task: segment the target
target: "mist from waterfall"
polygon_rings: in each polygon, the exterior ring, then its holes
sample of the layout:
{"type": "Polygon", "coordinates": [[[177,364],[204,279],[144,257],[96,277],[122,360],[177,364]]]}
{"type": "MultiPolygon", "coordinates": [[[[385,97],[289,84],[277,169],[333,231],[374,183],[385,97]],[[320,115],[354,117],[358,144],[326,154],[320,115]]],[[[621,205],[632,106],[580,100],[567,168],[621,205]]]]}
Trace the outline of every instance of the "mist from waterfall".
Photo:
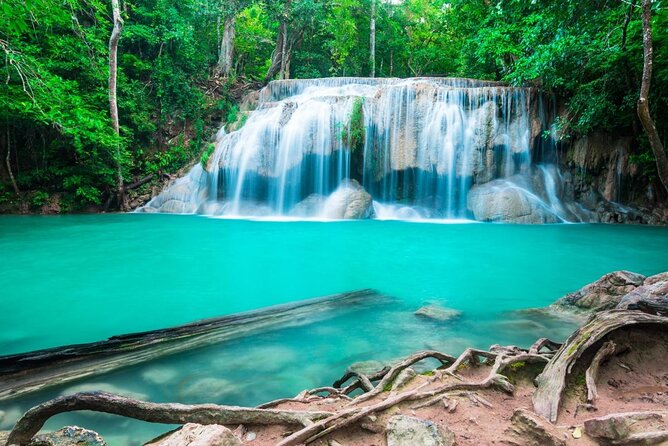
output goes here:
{"type": "Polygon", "coordinates": [[[490,208],[498,208],[497,196],[484,188],[511,188],[510,208],[520,206],[518,222],[535,222],[524,218],[527,209],[541,211],[539,222],[563,221],[567,219],[557,193],[560,176],[553,162],[555,146],[541,136],[550,128],[551,113],[537,89],[510,87],[496,82],[443,78],[387,79],[352,78],[273,81],[261,91],[257,106],[240,129],[231,133],[219,132],[215,151],[205,168],[198,167],[150,202],[143,211],[191,213],[237,217],[354,218],[392,218],[411,219],[434,218],[504,221],[505,216],[488,216],[490,208]],[[540,168],[531,162],[536,155],[542,159],[540,168]]]}

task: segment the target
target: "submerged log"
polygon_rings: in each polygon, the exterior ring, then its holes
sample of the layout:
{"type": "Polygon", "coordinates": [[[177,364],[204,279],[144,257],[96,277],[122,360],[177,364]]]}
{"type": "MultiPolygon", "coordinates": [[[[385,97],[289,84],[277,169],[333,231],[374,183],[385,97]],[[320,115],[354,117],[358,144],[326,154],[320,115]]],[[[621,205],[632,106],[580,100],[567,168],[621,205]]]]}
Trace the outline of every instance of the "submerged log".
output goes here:
{"type": "Polygon", "coordinates": [[[552,422],[556,422],[563,391],[566,385],[567,378],[576,362],[588,349],[601,341],[606,335],[620,328],[641,324],[645,325],[668,326],[668,318],[656,316],[637,311],[623,310],[611,310],[596,314],[588,323],[572,334],[550,361],[543,371],[536,379],[538,387],[533,396],[533,406],[536,413],[552,422]]]}
{"type": "Polygon", "coordinates": [[[237,338],[262,331],[306,324],[323,317],[333,310],[358,309],[363,305],[376,303],[382,296],[373,290],[367,289],[301,301],[215,318],[207,319],[171,328],[114,336],[104,341],[60,347],[0,357],[0,400],[11,398],[51,386],[68,382],[84,376],[89,377],[161,357],[237,338]]]}
{"type": "Polygon", "coordinates": [[[170,403],[153,403],[136,400],[104,392],[82,392],[53,399],[30,409],[15,425],[8,438],[7,444],[23,446],[28,444],[44,425],[48,419],[60,413],[85,410],[114,414],[153,423],[176,424],[184,424],[188,423],[228,425],[234,424],[273,425],[297,425],[306,426],[317,420],[331,416],[330,412],[297,411],[249,408],[232,406],[222,406],[213,404],[189,405],[170,403]]]}

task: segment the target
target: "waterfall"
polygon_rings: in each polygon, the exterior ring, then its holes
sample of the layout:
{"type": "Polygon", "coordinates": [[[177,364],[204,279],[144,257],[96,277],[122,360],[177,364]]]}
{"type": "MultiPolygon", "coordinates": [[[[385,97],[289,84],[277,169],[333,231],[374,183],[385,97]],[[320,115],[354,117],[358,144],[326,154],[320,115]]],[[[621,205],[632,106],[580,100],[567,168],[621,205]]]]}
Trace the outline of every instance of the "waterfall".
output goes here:
{"type": "Polygon", "coordinates": [[[551,222],[566,219],[554,183],[560,181],[558,170],[551,164],[541,168],[549,190],[547,194],[534,190],[532,177],[537,170],[531,160],[539,156],[544,164],[554,159],[554,144],[546,144],[541,135],[550,128],[550,112],[539,92],[531,88],[511,87],[497,82],[443,78],[388,79],[352,78],[324,79],[273,81],[260,92],[258,104],[239,131],[219,133],[215,151],[204,171],[192,173],[175,186],[177,194],[168,189],[141,210],[151,212],[175,212],[247,217],[271,216],[309,218],[434,218],[529,222],[551,222]],[[508,189],[511,203],[507,213],[498,212],[498,191],[508,189]],[[180,199],[185,205],[166,204],[180,199]],[[194,197],[182,198],[188,190],[194,197]]]}

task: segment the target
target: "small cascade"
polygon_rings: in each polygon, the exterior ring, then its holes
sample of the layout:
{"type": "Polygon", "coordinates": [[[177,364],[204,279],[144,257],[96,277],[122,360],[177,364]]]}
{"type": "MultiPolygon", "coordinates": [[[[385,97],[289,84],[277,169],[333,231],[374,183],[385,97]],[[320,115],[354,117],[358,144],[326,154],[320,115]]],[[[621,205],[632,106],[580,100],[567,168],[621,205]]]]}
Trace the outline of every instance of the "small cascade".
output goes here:
{"type": "Polygon", "coordinates": [[[218,134],[215,152],[204,170],[200,165],[141,209],[145,211],[196,213],[234,217],[353,218],[408,219],[473,219],[499,221],[538,222],[562,221],[567,217],[558,194],[561,178],[557,168],[552,164],[554,145],[545,142],[541,135],[550,128],[549,117],[553,115],[536,89],[511,87],[500,83],[467,79],[433,78],[395,79],[331,78],[322,79],[273,81],[260,92],[258,105],[238,131],[218,134]],[[538,203],[491,217],[484,207],[498,207],[495,196],[483,190],[512,185],[513,190],[524,190],[516,201],[538,203]],[[533,190],[536,171],[544,178],[543,192],[533,190]],[[534,208],[541,209],[539,217],[527,219],[525,214],[534,208]],[[540,158],[544,164],[537,170],[532,163],[532,158],[540,158]]]}

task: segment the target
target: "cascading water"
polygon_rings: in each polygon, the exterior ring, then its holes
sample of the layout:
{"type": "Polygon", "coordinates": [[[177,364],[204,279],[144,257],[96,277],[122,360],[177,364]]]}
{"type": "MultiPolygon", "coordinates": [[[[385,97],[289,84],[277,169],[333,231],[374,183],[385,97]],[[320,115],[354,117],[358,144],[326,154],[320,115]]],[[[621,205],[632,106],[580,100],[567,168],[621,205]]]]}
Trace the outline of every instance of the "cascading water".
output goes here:
{"type": "Polygon", "coordinates": [[[496,221],[553,222],[569,219],[557,195],[559,175],[555,165],[532,166],[532,154],[540,147],[542,163],[554,158],[554,148],[543,142],[541,136],[549,127],[544,102],[535,89],[510,87],[499,83],[464,79],[424,78],[404,79],[332,78],[328,79],[273,81],[262,90],[257,107],[239,130],[227,134],[219,133],[215,152],[205,169],[198,167],[150,202],[142,211],[174,212],[232,216],[283,216],[303,218],[461,218],[496,221]]]}

